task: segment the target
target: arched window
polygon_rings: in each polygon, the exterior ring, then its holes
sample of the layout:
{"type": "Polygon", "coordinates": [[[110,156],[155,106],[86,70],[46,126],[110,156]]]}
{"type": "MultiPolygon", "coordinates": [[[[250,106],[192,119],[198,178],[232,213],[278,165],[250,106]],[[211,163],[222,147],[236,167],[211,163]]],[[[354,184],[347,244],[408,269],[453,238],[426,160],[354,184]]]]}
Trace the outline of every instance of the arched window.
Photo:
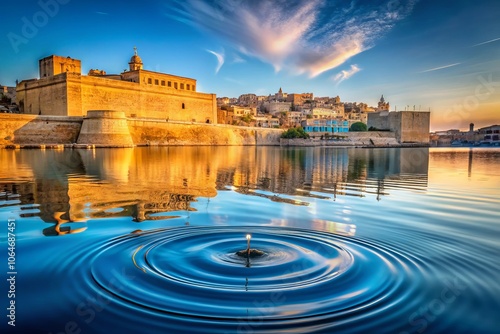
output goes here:
{"type": "Polygon", "coordinates": [[[185,109],[185,103],[182,103],[182,109],[185,109]]]}

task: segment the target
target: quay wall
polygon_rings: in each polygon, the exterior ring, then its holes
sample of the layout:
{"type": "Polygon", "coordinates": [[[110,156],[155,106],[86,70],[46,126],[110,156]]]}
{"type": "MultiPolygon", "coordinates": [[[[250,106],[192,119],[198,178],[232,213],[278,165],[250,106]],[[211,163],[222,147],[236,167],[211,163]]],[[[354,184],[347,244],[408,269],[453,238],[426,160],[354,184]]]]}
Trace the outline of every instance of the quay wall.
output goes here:
{"type": "MultiPolygon", "coordinates": [[[[162,119],[153,119],[123,118],[117,121],[121,121],[120,127],[111,124],[107,117],[102,119],[107,124],[102,124],[91,117],[45,116],[17,114],[0,114],[0,148],[7,147],[30,147],[34,148],[41,145],[90,146],[100,147],[151,146],[242,146],[246,145],[277,146],[340,146],[363,147],[395,147],[407,145],[399,143],[394,132],[383,131],[355,132],[342,133],[339,137],[332,139],[322,139],[316,135],[312,138],[305,140],[295,139],[291,140],[281,139],[282,129],[270,129],[189,122],[169,121],[162,119]],[[128,142],[116,143],[113,139],[117,135],[128,142]],[[114,134],[104,133],[103,129],[111,129],[114,134]],[[116,134],[116,128],[120,128],[116,134]]],[[[414,146],[428,146],[428,143],[413,143],[414,146]]]]}
{"type": "Polygon", "coordinates": [[[317,134],[310,134],[310,139],[281,139],[281,146],[337,146],[360,147],[395,147],[404,146],[399,143],[396,138],[396,134],[394,132],[384,131],[368,131],[366,132],[359,132],[337,133],[338,137],[331,139],[321,139],[321,133],[317,134]]]}
{"type": "Polygon", "coordinates": [[[280,145],[279,140],[283,130],[230,126],[215,124],[194,123],[186,122],[169,122],[162,120],[152,120],[128,119],[129,128],[134,144],[139,146],[146,145],[249,145],[280,145]]]}
{"type": "MultiPolygon", "coordinates": [[[[195,145],[280,145],[280,137],[283,130],[277,129],[265,129],[190,122],[181,122],[152,119],[144,119],[128,118],[127,123],[133,144],[137,146],[156,145],[195,145]]],[[[34,147],[38,145],[72,145],[77,143],[107,147],[124,147],[123,143],[114,143],[112,139],[103,142],[101,137],[89,140],[78,140],[85,117],[27,115],[23,114],[0,114],[0,148],[10,146],[21,146],[34,147]]],[[[87,125],[85,129],[85,139],[89,139],[87,125]]],[[[88,126],[95,127],[100,125],[90,123],[88,126]]]]}
{"type": "Polygon", "coordinates": [[[50,116],[27,115],[15,114],[0,114],[0,147],[19,144],[26,145],[69,144],[75,143],[79,135],[83,119],[82,117],[50,116]]]}

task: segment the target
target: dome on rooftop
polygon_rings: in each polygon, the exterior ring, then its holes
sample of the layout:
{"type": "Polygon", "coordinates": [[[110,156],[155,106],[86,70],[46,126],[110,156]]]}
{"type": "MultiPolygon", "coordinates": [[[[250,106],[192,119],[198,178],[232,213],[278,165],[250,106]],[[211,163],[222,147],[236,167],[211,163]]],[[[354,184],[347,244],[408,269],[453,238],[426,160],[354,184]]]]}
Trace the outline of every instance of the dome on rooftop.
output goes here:
{"type": "Polygon", "coordinates": [[[142,59],[136,54],[132,56],[130,60],[130,63],[141,64],[142,64],[142,59]]]}

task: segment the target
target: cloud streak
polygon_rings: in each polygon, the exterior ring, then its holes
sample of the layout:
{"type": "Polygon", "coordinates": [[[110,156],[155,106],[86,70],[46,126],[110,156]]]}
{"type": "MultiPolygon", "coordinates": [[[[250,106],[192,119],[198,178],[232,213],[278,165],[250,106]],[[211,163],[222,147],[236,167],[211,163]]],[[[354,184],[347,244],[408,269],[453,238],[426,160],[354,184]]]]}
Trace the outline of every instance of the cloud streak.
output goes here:
{"type": "Polygon", "coordinates": [[[273,66],[276,71],[286,70],[296,74],[306,73],[312,78],[341,65],[354,56],[374,46],[377,40],[385,35],[397,22],[410,14],[417,0],[382,0],[375,4],[369,0],[352,1],[343,5],[335,2],[324,0],[256,0],[252,1],[232,0],[175,0],[175,5],[170,10],[170,16],[180,21],[203,29],[210,34],[220,38],[222,42],[244,55],[256,58],[273,66]]]}
{"type": "Polygon", "coordinates": [[[225,58],[223,53],[218,53],[214,51],[210,50],[205,50],[208,52],[214,55],[217,59],[217,65],[215,71],[216,75],[217,74],[223,65],[225,61],[225,58]]]}
{"type": "Polygon", "coordinates": [[[337,83],[338,86],[342,81],[343,81],[348,79],[361,70],[357,65],[351,65],[349,70],[343,70],[335,75],[333,78],[337,83]]]}
{"type": "Polygon", "coordinates": [[[490,40],[480,43],[473,45],[471,46],[473,47],[480,46],[486,44],[493,43],[491,42],[499,41],[500,39],[500,38],[496,38],[491,40],[490,40]]]}
{"type": "Polygon", "coordinates": [[[425,73],[439,70],[444,69],[455,66],[462,64],[460,63],[455,63],[447,65],[446,65],[434,68],[429,69],[419,72],[420,73],[425,73]]]}

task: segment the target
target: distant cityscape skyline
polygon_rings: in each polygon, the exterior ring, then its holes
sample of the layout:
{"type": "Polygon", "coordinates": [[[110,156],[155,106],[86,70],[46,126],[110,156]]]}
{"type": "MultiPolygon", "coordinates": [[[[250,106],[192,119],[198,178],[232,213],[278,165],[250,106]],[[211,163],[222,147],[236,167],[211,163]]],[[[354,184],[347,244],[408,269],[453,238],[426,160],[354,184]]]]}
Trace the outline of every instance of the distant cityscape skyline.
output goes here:
{"type": "Polygon", "coordinates": [[[452,7],[448,1],[408,1],[396,0],[378,1],[339,1],[302,0],[286,1],[198,0],[176,1],[145,0],[139,4],[127,1],[102,3],[96,0],[26,0],[21,4],[13,2],[3,4],[4,18],[4,33],[1,39],[0,84],[11,86],[18,80],[38,77],[38,59],[54,54],[83,59],[82,73],[97,68],[108,73],[121,73],[125,68],[135,45],[144,62],[144,68],[197,79],[198,90],[229,97],[250,93],[261,95],[274,94],[281,86],[288,93],[312,92],[316,96],[340,96],[342,101],[362,102],[375,106],[382,93],[391,104],[391,110],[431,109],[431,130],[466,129],[472,121],[477,128],[500,123],[500,23],[497,17],[500,7],[500,2],[494,0],[474,1],[455,1],[452,7]]]}

